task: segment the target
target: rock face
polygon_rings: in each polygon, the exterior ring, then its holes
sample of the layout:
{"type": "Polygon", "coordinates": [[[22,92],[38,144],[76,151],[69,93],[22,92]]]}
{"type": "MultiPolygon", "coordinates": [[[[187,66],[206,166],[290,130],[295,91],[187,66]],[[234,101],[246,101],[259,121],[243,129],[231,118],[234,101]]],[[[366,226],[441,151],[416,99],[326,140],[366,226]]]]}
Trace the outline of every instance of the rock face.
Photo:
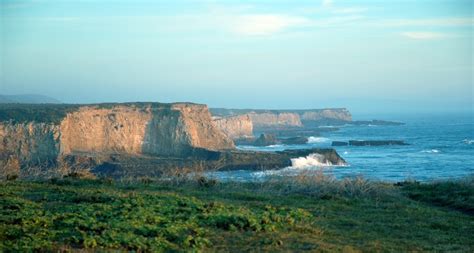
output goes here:
{"type": "Polygon", "coordinates": [[[348,121],[352,121],[352,116],[348,110],[344,108],[337,108],[335,109],[327,109],[313,110],[301,111],[301,119],[304,121],[312,121],[331,120],[348,121]]]}
{"type": "Polygon", "coordinates": [[[72,154],[81,153],[117,153],[137,155],[143,154],[152,155],[181,157],[193,154],[196,149],[219,150],[234,149],[234,143],[213,124],[207,106],[203,105],[181,103],[177,104],[164,104],[151,103],[147,104],[129,104],[77,106],[73,111],[69,110],[59,122],[14,122],[12,118],[9,122],[0,123],[0,152],[3,156],[2,160],[11,165],[16,158],[22,166],[45,164],[54,164],[62,157],[72,154]]]}
{"type": "Polygon", "coordinates": [[[261,134],[259,138],[255,140],[254,146],[267,146],[274,145],[278,143],[278,141],[274,135],[268,134],[261,134]]]}
{"type": "Polygon", "coordinates": [[[115,156],[107,162],[95,167],[92,171],[94,174],[120,178],[124,176],[131,177],[154,176],[158,176],[176,173],[176,168],[196,168],[215,171],[222,170],[252,170],[281,169],[293,165],[292,159],[299,158],[304,158],[310,155],[318,154],[322,163],[334,165],[347,165],[346,161],[333,149],[316,149],[292,150],[288,150],[276,152],[254,152],[237,150],[225,151],[209,151],[199,159],[192,159],[170,160],[149,156],[145,157],[129,156],[115,156]]]}
{"type": "Polygon", "coordinates": [[[329,123],[344,123],[352,121],[352,117],[350,113],[347,109],[343,108],[316,109],[302,110],[263,110],[241,109],[231,109],[215,108],[210,110],[214,116],[223,117],[243,115],[249,115],[255,129],[276,128],[284,129],[286,127],[299,127],[317,125],[329,123]]]}
{"type": "Polygon", "coordinates": [[[218,117],[214,117],[214,124],[224,133],[230,138],[235,140],[236,139],[252,137],[253,135],[253,123],[249,115],[237,115],[239,116],[218,117]]]}
{"type": "MultiPolygon", "coordinates": [[[[123,104],[72,105],[23,105],[5,104],[0,107],[0,179],[5,176],[31,173],[29,169],[47,173],[52,172],[61,175],[83,170],[99,174],[127,176],[128,175],[141,175],[148,176],[159,175],[165,170],[175,171],[182,168],[218,170],[239,169],[276,169],[291,165],[291,159],[310,154],[317,153],[333,164],[345,163],[333,149],[321,149],[281,152],[259,152],[235,150],[234,142],[227,136],[250,134],[253,120],[250,115],[224,121],[219,125],[211,119],[207,106],[188,103],[162,104],[156,103],[129,103],[123,104]],[[241,120],[248,122],[234,129],[235,124],[240,124],[241,120]],[[228,133],[221,131],[227,123],[228,133]]],[[[293,114],[281,113],[277,115],[264,115],[260,119],[268,117],[270,124],[300,124],[293,114]]],[[[262,136],[262,142],[275,141],[268,136],[262,136]]]]}
{"type": "Polygon", "coordinates": [[[46,165],[55,163],[56,159],[60,153],[59,148],[60,150],[60,135],[59,126],[53,124],[41,123],[31,123],[9,124],[4,124],[0,123],[0,152],[3,156],[3,161],[9,160],[10,161],[16,160],[18,163],[26,165],[46,165]]]}
{"type": "Polygon", "coordinates": [[[211,119],[206,106],[186,104],[174,104],[169,106],[150,106],[142,108],[125,106],[118,106],[108,109],[89,107],[80,108],[77,112],[68,114],[61,124],[61,153],[65,154],[73,152],[98,152],[179,156],[188,153],[190,148],[203,148],[213,150],[230,149],[234,147],[232,142],[212,124],[211,119]]]}
{"type": "Polygon", "coordinates": [[[253,112],[248,114],[252,121],[255,128],[265,128],[269,127],[288,126],[294,126],[298,127],[303,126],[299,115],[295,113],[279,112],[275,112],[273,113],[269,112],[259,113],[253,112]]]}

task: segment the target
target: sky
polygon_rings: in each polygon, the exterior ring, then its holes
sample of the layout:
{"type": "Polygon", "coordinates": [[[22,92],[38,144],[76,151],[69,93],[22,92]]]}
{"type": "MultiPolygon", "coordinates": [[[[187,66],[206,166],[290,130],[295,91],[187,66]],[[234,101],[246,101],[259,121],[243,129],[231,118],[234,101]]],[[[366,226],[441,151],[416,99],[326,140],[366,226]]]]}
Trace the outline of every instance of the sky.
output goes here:
{"type": "Polygon", "coordinates": [[[207,104],[212,107],[287,109],[300,109],[334,107],[346,107],[357,113],[384,112],[457,112],[474,111],[473,70],[473,38],[474,32],[473,1],[405,0],[377,0],[247,1],[175,1],[14,0],[0,0],[0,94],[45,94],[67,103],[82,103],[144,101],[172,102],[185,101],[207,104]]]}

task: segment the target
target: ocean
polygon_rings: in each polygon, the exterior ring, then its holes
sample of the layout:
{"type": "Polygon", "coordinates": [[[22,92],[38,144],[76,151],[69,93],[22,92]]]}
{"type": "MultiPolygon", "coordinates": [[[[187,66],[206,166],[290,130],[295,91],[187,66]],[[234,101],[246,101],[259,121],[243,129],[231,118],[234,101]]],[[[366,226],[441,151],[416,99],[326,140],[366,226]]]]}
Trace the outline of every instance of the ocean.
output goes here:
{"type": "Polygon", "coordinates": [[[279,170],[261,171],[249,171],[245,170],[222,172],[212,172],[207,175],[223,180],[248,181],[265,180],[271,177],[280,176],[293,176],[303,172],[307,173],[322,171],[326,174],[340,178],[361,176],[367,179],[394,182],[408,180],[427,181],[451,179],[456,179],[474,175],[474,114],[457,114],[441,115],[399,115],[393,118],[406,124],[397,126],[375,126],[371,125],[357,126],[349,124],[342,126],[323,126],[327,127],[338,127],[339,131],[325,132],[321,136],[309,137],[307,144],[299,145],[276,145],[265,147],[239,146],[238,148],[244,150],[275,151],[287,149],[293,149],[323,147],[331,147],[332,141],[365,140],[402,140],[410,145],[402,146],[348,146],[334,147],[337,151],[347,162],[349,166],[336,166],[320,163],[316,157],[301,157],[292,161],[293,165],[279,170]]]}

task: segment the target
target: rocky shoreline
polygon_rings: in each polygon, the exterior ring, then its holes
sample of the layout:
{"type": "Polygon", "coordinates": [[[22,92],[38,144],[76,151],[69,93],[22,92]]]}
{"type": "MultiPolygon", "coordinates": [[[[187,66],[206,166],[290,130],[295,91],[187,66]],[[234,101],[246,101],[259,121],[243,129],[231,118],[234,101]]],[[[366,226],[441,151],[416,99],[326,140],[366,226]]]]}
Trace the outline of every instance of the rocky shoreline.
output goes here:
{"type": "MultiPolygon", "coordinates": [[[[128,103],[121,104],[67,105],[8,105],[0,107],[0,172],[1,176],[16,175],[25,176],[33,168],[39,168],[45,175],[74,173],[78,171],[88,172],[99,175],[116,176],[159,175],[170,171],[189,170],[259,170],[284,168],[291,165],[291,159],[316,154],[320,154],[324,163],[343,165],[346,161],[333,149],[312,149],[293,151],[269,152],[237,151],[232,138],[241,134],[230,129],[225,130],[221,128],[230,124],[240,124],[244,133],[248,133],[249,125],[232,119],[220,119],[222,124],[217,124],[209,112],[207,106],[189,103],[162,104],[158,103],[128,103]]],[[[304,138],[285,138],[289,142],[301,142],[304,138]]],[[[284,114],[278,118],[284,121],[292,116],[284,114]]],[[[268,136],[264,135],[262,145],[268,144],[268,136]]],[[[244,120],[249,118],[238,116],[244,120]]]]}

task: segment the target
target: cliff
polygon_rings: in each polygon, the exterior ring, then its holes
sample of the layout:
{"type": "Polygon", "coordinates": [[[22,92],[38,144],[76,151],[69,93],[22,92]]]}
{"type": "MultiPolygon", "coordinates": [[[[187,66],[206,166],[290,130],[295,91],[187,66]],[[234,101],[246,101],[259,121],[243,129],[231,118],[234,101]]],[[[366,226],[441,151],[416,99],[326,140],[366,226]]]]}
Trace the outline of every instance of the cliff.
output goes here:
{"type": "Polygon", "coordinates": [[[214,124],[224,133],[231,139],[235,139],[251,137],[253,136],[253,123],[249,115],[237,115],[239,116],[218,117],[214,117],[214,124]]]}
{"type": "Polygon", "coordinates": [[[49,106],[55,117],[36,118],[39,114],[49,111],[47,106],[24,106],[16,107],[8,106],[0,108],[0,151],[2,155],[0,165],[7,166],[19,163],[21,167],[31,165],[55,164],[62,157],[73,154],[91,153],[96,154],[101,153],[110,154],[116,153],[140,155],[174,156],[179,157],[188,156],[194,153],[196,149],[219,150],[234,149],[234,143],[213,124],[207,106],[203,105],[181,103],[175,104],[142,103],[138,104],[114,104],[66,106],[62,105],[58,107],[49,106]]]}
{"type": "Polygon", "coordinates": [[[287,126],[298,127],[303,126],[299,115],[294,113],[281,112],[268,112],[260,113],[252,112],[248,114],[252,121],[255,128],[263,128],[272,127],[287,126]]]}
{"type": "Polygon", "coordinates": [[[263,128],[300,127],[328,123],[343,123],[352,121],[352,117],[350,113],[347,109],[343,108],[314,109],[304,110],[264,110],[242,109],[234,109],[210,108],[212,115],[218,117],[226,117],[242,115],[249,115],[253,123],[254,128],[263,128]]]}
{"type": "Polygon", "coordinates": [[[304,121],[312,121],[331,120],[348,121],[352,121],[352,116],[348,110],[344,108],[339,108],[341,109],[326,109],[312,110],[300,111],[301,119],[304,121]]]}
{"type": "Polygon", "coordinates": [[[13,175],[27,176],[38,171],[40,177],[60,176],[82,171],[115,176],[135,176],[139,175],[152,176],[160,175],[165,171],[176,171],[180,169],[222,170],[237,169],[277,169],[291,165],[291,159],[314,153],[320,154],[323,158],[334,164],[341,164],[345,161],[333,150],[309,150],[281,152],[265,152],[237,151],[230,137],[252,134],[253,121],[262,121],[261,125],[269,124],[299,124],[300,120],[291,114],[283,113],[274,116],[269,113],[260,113],[252,118],[252,114],[212,120],[207,106],[188,103],[163,104],[157,103],[128,103],[127,104],[59,105],[1,104],[0,109],[0,179],[13,175]]]}

